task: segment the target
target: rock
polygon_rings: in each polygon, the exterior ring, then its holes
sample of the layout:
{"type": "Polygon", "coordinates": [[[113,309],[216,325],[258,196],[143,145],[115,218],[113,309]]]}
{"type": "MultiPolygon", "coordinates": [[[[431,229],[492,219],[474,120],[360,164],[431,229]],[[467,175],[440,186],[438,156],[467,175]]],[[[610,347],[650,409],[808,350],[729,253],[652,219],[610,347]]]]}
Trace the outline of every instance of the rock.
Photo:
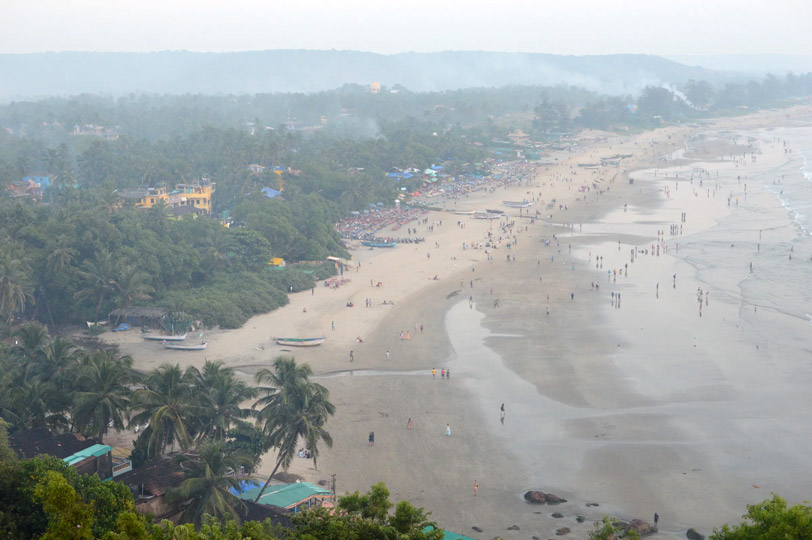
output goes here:
{"type": "Polygon", "coordinates": [[[556,512],[552,514],[553,519],[554,518],[561,518],[565,517],[560,513],[556,512]]]}
{"type": "Polygon", "coordinates": [[[520,530],[520,527],[514,524],[507,528],[507,530],[520,530]]]}
{"type": "Polygon", "coordinates": [[[597,503],[586,503],[586,507],[597,507],[600,505],[597,503]]]}
{"type": "Polygon", "coordinates": [[[556,535],[559,536],[563,536],[571,532],[571,531],[568,527],[564,527],[556,530],[556,535]]]}
{"type": "Polygon", "coordinates": [[[705,536],[700,533],[694,528],[690,528],[686,533],[687,538],[690,540],[704,540],[705,536]]]}
{"type": "Polygon", "coordinates": [[[629,530],[633,530],[637,532],[640,536],[646,536],[651,534],[655,531],[649,523],[644,520],[640,519],[634,519],[629,522],[628,526],[629,530]]]}
{"type": "Polygon", "coordinates": [[[483,531],[480,527],[476,526],[473,526],[472,529],[473,530],[477,532],[482,533],[483,531]]]}
{"type": "Polygon", "coordinates": [[[585,516],[579,515],[577,516],[576,517],[576,521],[579,523],[583,523],[585,520],[585,516]]]}
{"type": "Polygon", "coordinates": [[[561,498],[553,494],[532,490],[525,493],[524,497],[526,501],[535,504],[553,504],[553,505],[567,502],[566,499],[561,498]]]}

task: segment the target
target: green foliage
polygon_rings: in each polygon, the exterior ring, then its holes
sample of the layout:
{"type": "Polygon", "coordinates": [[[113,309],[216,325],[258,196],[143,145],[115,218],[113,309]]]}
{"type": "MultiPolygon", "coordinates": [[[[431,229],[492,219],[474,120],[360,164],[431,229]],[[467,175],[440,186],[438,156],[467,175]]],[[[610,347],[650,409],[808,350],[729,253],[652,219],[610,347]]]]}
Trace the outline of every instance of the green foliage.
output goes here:
{"type": "Polygon", "coordinates": [[[773,493],[772,498],[759,503],[747,506],[748,511],[743,517],[746,521],[737,525],[724,525],[721,529],[715,530],[711,536],[711,540],[771,540],[775,539],[792,540],[803,540],[812,538],[812,509],[807,503],[788,506],[786,500],[773,493]]]}
{"type": "Polygon", "coordinates": [[[633,530],[627,530],[619,523],[615,519],[604,516],[603,520],[599,523],[595,523],[594,530],[589,533],[589,540],[618,540],[622,539],[635,540],[640,540],[639,534],[633,530]]]}
{"type": "Polygon", "coordinates": [[[357,492],[339,498],[339,507],[342,511],[338,513],[331,513],[321,508],[292,516],[296,531],[290,537],[299,540],[342,540],[346,539],[359,540],[389,539],[394,540],[442,540],[444,532],[428,519],[427,513],[421,508],[416,508],[406,501],[401,501],[397,503],[394,515],[388,513],[393,504],[389,500],[389,491],[382,482],[372,486],[370,492],[362,495],[357,492]]]}

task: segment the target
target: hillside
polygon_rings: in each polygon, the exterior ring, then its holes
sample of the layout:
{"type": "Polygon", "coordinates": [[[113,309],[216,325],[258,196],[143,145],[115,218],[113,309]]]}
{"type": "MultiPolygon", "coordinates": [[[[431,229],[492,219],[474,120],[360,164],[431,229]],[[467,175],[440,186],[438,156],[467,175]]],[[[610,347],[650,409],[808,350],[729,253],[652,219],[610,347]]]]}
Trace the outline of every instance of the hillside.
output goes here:
{"type": "Polygon", "coordinates": [[[430,91],[517,84],[530,85],[575,85],[604,93],[621,94],[636,93],[649,84],[680,84],[690,79],[719,80],[720,73],[699,67],[691,67],[657,56],[641,55],[568,56],[521,53],[467,52],[411,53],[388,55],[351,51],[276,50],[232,53],[198,53],[179,51],[144,53],[112,53],[76,52],[0,55],[0,100],[85,93],[120,95],[134,92],[180,94],[190,93],[217,94],[221,93],[312,92],[335,88],[347,84],[367,84],[378,80],[385,88],[400,85],[414,91],[430,91]]]}

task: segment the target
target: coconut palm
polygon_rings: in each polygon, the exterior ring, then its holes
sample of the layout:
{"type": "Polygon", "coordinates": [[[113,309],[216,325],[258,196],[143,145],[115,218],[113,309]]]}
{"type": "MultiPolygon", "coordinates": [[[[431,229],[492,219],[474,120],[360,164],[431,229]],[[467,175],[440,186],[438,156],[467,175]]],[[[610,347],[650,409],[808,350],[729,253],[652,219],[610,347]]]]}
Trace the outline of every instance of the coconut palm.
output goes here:
{"type": "Polygon", "coordinates": [[[162,455],[167,445],[173,445],[177,441],[183,449],[189,448],[192,439],[188,423],[197,413],[195,402],[191,387],[178,366],[165,364],[154,370],[147,378],[145,387],[134,392],[132,402],[132,411],[137,412],[131,419],[130,425],[149,425],[150,432],[147,443],[147,451],[150,456],[162,455]]]}
{"type": "Polygon", "coordinates": [[[0,258],[0,316],[8,323],[16,314],[24,310],[27,303],[33,302],[33,287],[29,277],[30,271],[24,261],[4,252],[0,258]]]}
{"type": "Polygon", "coordinates": [[[49,381],[53,380],[58,384],[62,381],[75,366],[78,350],[71,340],[61,336],[39,347],[41,354],[38,355],[34,371],[39,378],[44,381],[49,381]]]}
{"type": "Polygon", "coordinates": [[[201,244],[205,251],[205,255],[209,265],[213,269],[228,266],[236,246],[236,243],[233,236],[224,227],[218,227],[213,229],[211,235],[201,238],[201,244]]]}
{"type": "Polygon", "coordinates": [[[167,492],[167,499],[171,502],[185,502],[183,519],[199,525],[204,515],[238,517],[234,507],[243,503],[228,491],[233,488],[239,489],[239,479],[236,474],[242,466],[250,464],[251,459],[240,453],[229,453],[224,441],[214,441],[199,446],[194,455],[179,455],[177,461],[184,473],[186,478],[180,486],[167,492]]]}
{"type": "Polygon", "coordinates": [[[83,269],[80,274],[84,283],[84,287],[77,292],[74,296],[77,300],[90,299],[96,302],[94,318],[94,322],[98,322],[98,314],[105,299],[115,292],[116,283],[115,282],[117,267],[116,262],[110,252],[104,249],[102,249],[97,252],[94,260],[85,260],[83,263],[83,269]]]}
{"type": "Polygon", "coordinates": [[[308,365],[297,366],[294,359],[280,357],[274,361],[274,372],[263,371],[257,374],[257,380],[261,382],[272,382],[276,389],[265,388],[266,396],[262,399],[266,404],[260,412],[263,433],[268,448],[275,447],[277,451],[276,465],[254,501],[259,500],[276,472],[280,468],[287,469],[296,453],[299,440],[303,439],[314,460],[316,467],[320,441],[324,442],[328,447],[332,447],[332,437],[324,428],[328,418],[334,414],[336,408],[329,400],[329,391],[321,385],[309,381],[309,376],[312,372],[308,365]]]}
{"type": "Polygon", "coordinates": [[[130,391],[127,385],[131,379],[132,358],[128,356],[115,357],[115,354],[102,352],[94,355],[88,362],[83,365],[75,384],[83,390],[77,392],[73,414],[74,421],[81,431],[95,434],[101,444],[110,424],[117,432],[124,429],[130,402],[130,391]]]}
{"type": "Polygon", "coordinates": [[[123,308],[127,308],[135,301],[149,299],[154,290],[148,283],[150,276],[133,265],[124,265],[116,273],[115,279],[112,284],[112,296],[117,307],[123,308]]]}
{"type": "Polygon", "coordinates": [[[250,417],[254,411],[240,407],[243,403],[256,397],[257,390],[236,379],[232,369],[224,367],[222,362],[206,361],[202,371],[190,367],[189,374],[192,378],[195,392],[199,400],[198,404],[200,411],[198,415],[200,423],[198,437],[209,437],[220,440],[224,439],[232,426],[243,419],[250,417]]]}
{"type": "Polygon", "coordinates": [[[16,356],[22,357],[29,361],[35,359],[37,356],[42,354],[42,349],[47,343],[49,338],[47,329],[39,323],[34,322],[19,327],[14,333],[14,345],[10,351],[16,356]]]}
{"type": "Polygon", "coordinates": [[[49,272],[56,273],[61,271],[66,268],[71,266],[77,254],[76,250],[69,247],[58,247],[49,253],[47,260],[47,268],[49,272]]]}

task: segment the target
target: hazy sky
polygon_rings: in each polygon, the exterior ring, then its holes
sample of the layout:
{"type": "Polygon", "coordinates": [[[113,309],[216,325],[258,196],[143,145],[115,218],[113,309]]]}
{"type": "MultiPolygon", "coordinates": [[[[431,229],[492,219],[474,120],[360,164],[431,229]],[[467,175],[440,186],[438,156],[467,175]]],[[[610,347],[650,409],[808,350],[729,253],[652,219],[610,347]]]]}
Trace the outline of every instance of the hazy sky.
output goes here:
{"type": "Polygon", "coordinates": [[[463,0],[195,0],[0,0],[0,54],[52,51],[151,51],[160,50],[229,51],[279,49],[346,49],[389,53],[409,51],[468,50],[514,51],[568,54],[643,53],[667,55],[751,53],[812,54],[812,0],[463,0]]]}

